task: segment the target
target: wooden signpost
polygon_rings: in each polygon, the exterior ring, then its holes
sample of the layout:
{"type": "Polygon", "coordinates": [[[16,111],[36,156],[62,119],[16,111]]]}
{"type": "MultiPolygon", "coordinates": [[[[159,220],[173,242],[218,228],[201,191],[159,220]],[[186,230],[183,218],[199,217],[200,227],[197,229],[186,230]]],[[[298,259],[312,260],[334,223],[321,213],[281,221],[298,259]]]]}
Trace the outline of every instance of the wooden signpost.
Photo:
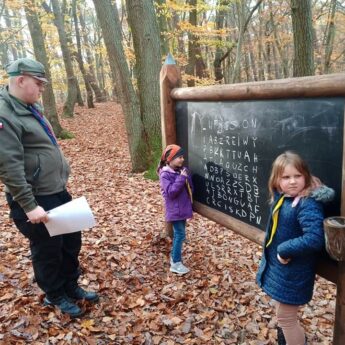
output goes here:
{"type": "MultiPolygon", "coordinates": [[[[201,87],[181,88],[180,72],[170,54],[161,70],[161,109],[163,146],[176,143],[184,147],[188,164],[192,172],[196,192],[194,206],[195,211],[204,216],[261,245],[264,240],[264,229],[267,217],[268,205],[267,182],[272,161],[280,153],[287,150],[294,150],[303,156],[311,167],[312,173],[321,178],[324,183],[336,190],[336,199],[326,210],[326,216],[345,216],[345,195],[343,191],[345,168],[344,152],[345,82],[345,73],[259,82],[201,87]]],[[[337,284],[337,295],[333,345],[345,345],[345,261],[336,261],[325,257],[320,260],[317,271],[319,275],[337,284]]]]}

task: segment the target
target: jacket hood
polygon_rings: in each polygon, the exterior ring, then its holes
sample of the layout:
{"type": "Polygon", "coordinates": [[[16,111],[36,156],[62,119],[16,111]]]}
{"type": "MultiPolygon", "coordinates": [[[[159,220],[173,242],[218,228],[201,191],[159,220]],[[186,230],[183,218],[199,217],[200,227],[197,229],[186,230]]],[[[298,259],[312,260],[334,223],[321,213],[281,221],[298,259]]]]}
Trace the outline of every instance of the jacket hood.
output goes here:
{"type": "Polygon", "coordinates": [[[171,168],[170,166],[166,165],[160,170],[160,173],[164,172],[168,172],[177,174],[178,172],[171,168]]]}
{"type": "Polygon", "coordinates": [[[321,186],[317,188],[311,192],[310,197],[314,198],[315,200],[323,203],[327,203],[333,200],[335,195],[335,191],[331,188],[326,186],[327,185],[321,185],[321,186]]]}

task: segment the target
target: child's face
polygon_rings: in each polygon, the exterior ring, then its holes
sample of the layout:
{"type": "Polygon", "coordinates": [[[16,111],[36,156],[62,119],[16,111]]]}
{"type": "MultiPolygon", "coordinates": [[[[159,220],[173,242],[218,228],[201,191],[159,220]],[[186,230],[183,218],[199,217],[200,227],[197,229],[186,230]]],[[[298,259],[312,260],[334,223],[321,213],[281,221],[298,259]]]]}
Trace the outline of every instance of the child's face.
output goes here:
{"type": "Polygon", "coordinates": [[[282,192],[289,195],[293,197],[297,196],[305,187],[305,179],[304,175],[299,172],[293,165],[289,164],[285,168],[280,178],[279,179],[279,185],[282,192]]]}
{"type": "Polygon", "coordinates": [[[172,160],[169,164],[169,166],[173,169],[177,169],[182,167],[184,162],[184,157],[182,156],[184,155],[180,156],[172,160]]]}

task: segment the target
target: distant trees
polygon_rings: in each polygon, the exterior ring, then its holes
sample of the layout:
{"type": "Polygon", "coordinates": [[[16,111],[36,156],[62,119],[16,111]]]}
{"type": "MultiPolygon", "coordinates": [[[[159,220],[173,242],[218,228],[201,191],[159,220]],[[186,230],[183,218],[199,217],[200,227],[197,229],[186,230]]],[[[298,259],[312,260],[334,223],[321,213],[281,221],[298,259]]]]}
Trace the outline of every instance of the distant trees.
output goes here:
{"type": "Polygon", "coordinates": [[[52,87],[48,86],[43,99],[47,113],[57,133],[62,130],[57,117],[54,96],[58,103],[64,103],[63,115],[73,116],[75,102],[81,104],[86,98],[88,108],[108,99],[119,101],[124,110],[133,171],[143,171],[155,160],[160,148],[159,70],[168,52],[172,53],[181,70],[183,84],[191,86],[219,83],[237,83],[343,71],[345,66],[345,11],[345,0],[235,0],[99,0],[91,2],[84,0],[23,0],[13,0],[0,3],[0,60],[3,65],[19,57],[35,55],[46,67],[51,76],[52,87]]]}
{"type": "MultiPolygon", "coordinates": [[[[36,59],[42,63],[45,67],[47,79],[51,81],[50,65],[46,49],[44,42],[44,36],[39,18],[40,9],[36,7],[35,0],[26,0],[25,11],[29,29],[32,40],[34,50],[36,59]]],[[[56,106],[55,100],[55,96],[53,90],[52,84],[51,82],[46,85],[45,90],[42,97],[46,115],[50,122],[54,130],[54,133],[59,137],[62,133],[62,128],[59,121],[56,106]]]]}

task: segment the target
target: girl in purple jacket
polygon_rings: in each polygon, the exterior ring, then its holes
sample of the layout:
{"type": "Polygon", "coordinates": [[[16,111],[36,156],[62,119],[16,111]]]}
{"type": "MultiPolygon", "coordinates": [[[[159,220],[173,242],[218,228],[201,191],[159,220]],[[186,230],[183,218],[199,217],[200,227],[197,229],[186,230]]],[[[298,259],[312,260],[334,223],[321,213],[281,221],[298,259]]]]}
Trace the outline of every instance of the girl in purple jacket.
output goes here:
{"type": "Polygon", "coordinates": [[[179,274],[185,274],[190,271],[182,262],[182,246],[185,239],[185,231],[186,219],[192,218],[192,182],[189,174],[187,168],[183,167],[184,159],[183,155],[184,153],[183,149],[177,145],[168,145],[163,152],[159,166],[157,170],[160,180],[161,192],[165,201],[165,212],[166,221],[172,223],[174,235],[173,238],[173,243],[170,261],[170,271],[179,274]]]}

